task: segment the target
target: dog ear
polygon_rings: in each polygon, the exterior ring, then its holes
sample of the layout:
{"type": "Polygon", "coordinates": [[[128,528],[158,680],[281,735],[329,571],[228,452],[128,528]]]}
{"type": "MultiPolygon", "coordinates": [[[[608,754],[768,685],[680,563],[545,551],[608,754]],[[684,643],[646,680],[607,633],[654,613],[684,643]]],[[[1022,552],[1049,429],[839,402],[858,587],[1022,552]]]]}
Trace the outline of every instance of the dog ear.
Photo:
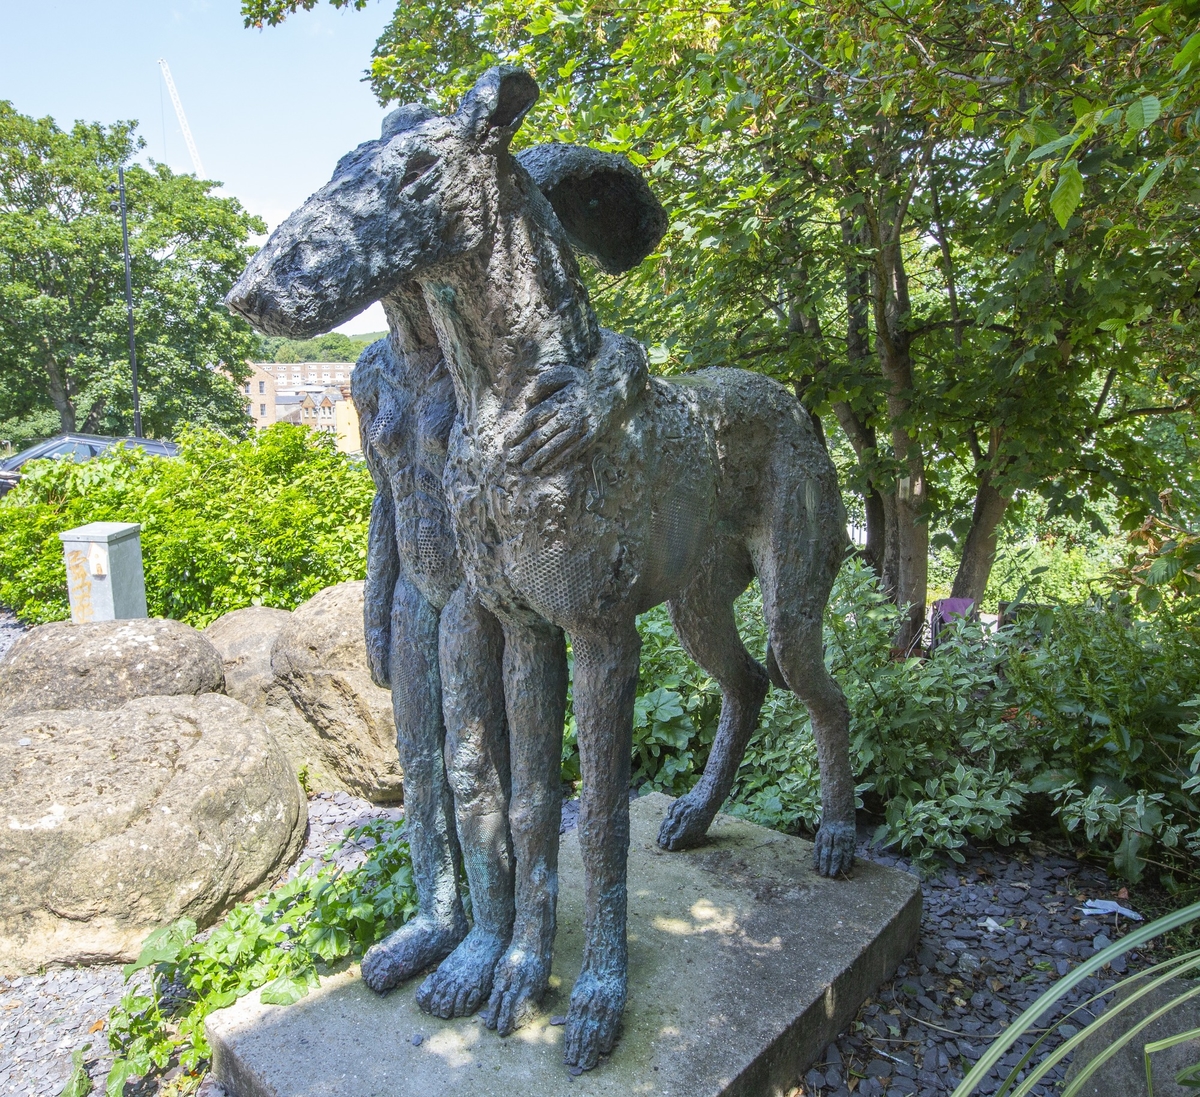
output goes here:
{"type": "Polygon", "coordinates": [[[477,141],[482,142],[493,134],[499,135],[503,144],[507,144],[540,94],[537,83],[526,70],[512,66],[497,66],[486,71],[464,99],[457,113],[468,131],[477,141]]]}
{"type": "Polygon", "coordinates": [[[626,157],[581,146],[554,142],[528,148],[515,157],[551,204],[573,248],[593,260],[604,271],[613,275],[635,267],[653,250],[668,228],[668,216],[639,170],[626,157]]]}

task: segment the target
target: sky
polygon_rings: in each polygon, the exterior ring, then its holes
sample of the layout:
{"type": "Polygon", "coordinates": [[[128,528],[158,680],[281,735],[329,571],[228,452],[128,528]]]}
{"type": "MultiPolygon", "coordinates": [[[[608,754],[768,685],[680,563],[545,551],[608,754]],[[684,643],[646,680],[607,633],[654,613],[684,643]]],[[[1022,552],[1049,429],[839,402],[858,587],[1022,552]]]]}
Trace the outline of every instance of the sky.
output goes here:
{"type": "MultiPolygon", "coordinates": [[[[338,158],[358,144],[376,137],[386,111],[363,82],[373,46],[394,8],[394,0],[374,0],[361,12],[336,10],[323,2],[311,12],[299,12],[278,28],[243,29],[238,0],[0,0],[0,95],[24,115],[52,116],[64,129],[77,119],[104,122],[135,119],[146,144],[144,155],[185,173],[194,169],[157,61],[167,60],[206,173],[273,228],[328,179],[338,158]]],[[[352,334],[386,328],[381,308],[377,305],[337,329],[352,334]]]]}

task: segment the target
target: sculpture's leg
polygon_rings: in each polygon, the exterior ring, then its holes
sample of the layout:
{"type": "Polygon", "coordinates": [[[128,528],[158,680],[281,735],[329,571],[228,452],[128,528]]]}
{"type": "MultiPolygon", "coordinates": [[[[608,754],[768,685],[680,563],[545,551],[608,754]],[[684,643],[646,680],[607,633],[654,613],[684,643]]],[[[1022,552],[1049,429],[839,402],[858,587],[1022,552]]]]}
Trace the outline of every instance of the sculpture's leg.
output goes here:
{"type": "Polygon", "coordinates": [[[703,838],[717,811],[728,797],[769,687],[767,672],[744,648],[737,630],[733,607],[737,584],[717,584],[706,574],[669,604],[672,621],[681,644],[691,657],[719,683],[723,694],[718,730],[700,782],[671,805],[659,831],[658,843],[669,851],[687,848],[703,838]]]}
{"type": "Polygon", "coordinates": [[[561,630],[547,624],[539,628],[505,625],[504,678],[511,753],[512,795],[509,816],[516,861],[516,914],[511,943],[497,966],[490,1000],[483,1016],[486,1024],[505,1036],[523,1023],[548,987],[556,920],[558,840],[561,817],[561,754],[567,683],[565,641],[561,630]]]}
{"type": "Polygon", "coordinates": [[[577,722],[583,790],[578,830],[584,869],[584,963],[572,993],[566,1027],[564,1058],[568,1065],[590,1070],[614,1045],[626,997],[628,952],[626,936],[627,898],[626,872],[629,840],[629,795],[633,712],[638,676],[640,642],[632,619],[585,637],[574,635],[574,710],[577,722]]]}
{"type": "Polygon", "coordinates": [[[454,794],[455,814],[471,896],[473,928],[459,946],[418,989],[417,1000],[422,1009],[444,1018],[469,1015],[485,1003],[493,985],[493,971],[510,938],[514,915],[512,851],[509,834],[509,762],[502,673],[503,636],[498,621],[461,588],[441,613],[440,652],[449,778],[454,794]]]}
{"type": "Polygon", "coordinates": [[[438,614],[413,585],[401,577],[396,584],[392,610],[390,668],[399,757],[404,775],[405,834],[410,846],[419,910],[409,922],[366,952],[361,971],[367,985],[380,993],[388,990],[446,957],[466,935],[467,925],[458,888],[460,854],[453,821],[453,804],[443,758],[444,731],[438,661],[438,614]]]}
{"type": "Polygon", "coordinates": [[[854,783],[849,746],[849,710],[844,695],[826,669],[823,654],[822,615],[843,553],[840,531],[827,531],[827,536],[813,536],[813,530],[805,526],[801,508],[781,506],[767,543],[759,548],[755,561],[760,583],[770,645],[785,681],[807,706],[817,748],[822,791],[822,819],[814,849],[814,865],[820,874],[832,876],[847,871],[853,865],[856,841],[854,783]]]}

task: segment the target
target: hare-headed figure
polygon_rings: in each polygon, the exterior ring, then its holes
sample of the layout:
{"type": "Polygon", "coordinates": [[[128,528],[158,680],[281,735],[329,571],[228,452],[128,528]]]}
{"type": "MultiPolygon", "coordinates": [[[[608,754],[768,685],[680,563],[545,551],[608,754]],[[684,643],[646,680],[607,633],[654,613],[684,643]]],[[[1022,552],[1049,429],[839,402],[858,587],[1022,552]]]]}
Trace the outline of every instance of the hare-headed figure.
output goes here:
{"type": "MultiPolygon", "coordinates": [[[[636,222],[597,215],[620,198],[620,187],[574,187],[569,200],[547,182],[545,195],[507,146],[539,92],[521,69],[494,69],[484,75],[453,115],[426,118],[394,139],[385,167],[329,194],[324,218],[352,229],[336,282],[312,275],[329,235],[318,219],[293,253],[267,256],[276,276],[245,277],[230,297],[234,307],[268,330],[280,315],[305,317],[288,330],[323,331],[398,284],[419,284],[454,384],[458,413],[450,440],[444,481],[467,583],[503,624],[505,689],[511,748],[546,758],[550,749],[530,742],[551,732],[523,715],[513,701],[545,678],[538,638],[552,625],[570,632],[575,651],[574,700],[583,784],[579,832],[585,871],[585,954],[568,1012],[564,1059],[586,1070],[614,1044],[627,992],[626,873],[632,715],[638,672],[637,614],[666,599],[681,643],[721,685],[724,697],[717,737],[702,781],[672,807],[659,838],[676,849],[701,838],[729,791],[767,689],[767,673],[742,646],[733,615],[733,600],[758,575],[771,647],[782,677],[809,707],[820,759],[824,816],[815,851],[817,870],[833,876],[852,864],[854,803],[845,699],[823,666],[820,619],[847,542],[833,466],[794,396],[768,378],[737,370],[707,370],[669,381],[653,379],[556,469],[530,468],[526,452],[544,427],[522,436],[544,381],[571,367],[598,377],[626,375],[645,358],[639,343],[598,326],[570,248],[619,255],[639,233],[636,222]]],[[[487,1018],[506,1032],[545,988],[550,966],[556,879],[534,875],[517,883],[513,939],[497,967],[487,1018]]],[[[509,817],[518,866],[558,789],[523,773],[514,756],[509,817]]],[[[551,147],[529,162],[539,172],[558,155],[551,147]]]]}
{"type": "MultiPolygon", "coordinates": [[[[509,762],[502,670],[504,643],[501,627],[464,585],[442,482],[449,434],[456,415],[454,390],[419,285],[398,281],[381,295],[390,334],[364,351],[351,375],[364,455],[377,488],[370,519],[364,616],[368,659],[375,683],[392,690],[399,752],[405,779],[406,834],[411,850],[419,910],[409,922],[366,953],[363,978],[374,990],[385,991],[446,958],[416,993],[421,1007],[442,1017],[471,1013],[488,1000],[495,963],[510,941],[514,916],[514,873],[553,879],[557,865],[558,800],[546,799],[547,818],[514,862],[508,825],[509,762]],[[460,843],[471,888],[474,924],[469,934],[459,892],[460,843]],[[443,757],[450,758],[452,798],[443,757]]],[[[364,302],[379,295],[377,284],[365,291],[346,275],[370,244],[370,209],[365,220],[330,216],[355,174],[389,168],[389,147],[399,133],[433,115],[421,107],[403,107],[387,116],[381,139],[364,144],[340,162],[332,180],[275,232],[231,296],[231,305],[252,288],[278,300],[277,278],[303,268],[291,308],[254,319],[268,332],[289,335],[311,334],[313,321],[302,289],[320,280],[320,298],[364,302]]],[[[645,364],[625,359],[607,373],[568,365],[541,376],[510,439],[529,470],[550,470],[570,460],[645,386],[645,364]]],[[[562,631],[550,625],[535,635],[533,655],[524,660],[542,675],[513,701],[517,724],[543,729],[527,741],[544,748],[536,758],[517,750],[517,762],[557,790],[566,681],[562,631]]],[[[562,188],[564,165],[559,157],[544,178],[562,188]]],[[[607,167],[634,174],[630,166],[610,157],[607,167]]]]}

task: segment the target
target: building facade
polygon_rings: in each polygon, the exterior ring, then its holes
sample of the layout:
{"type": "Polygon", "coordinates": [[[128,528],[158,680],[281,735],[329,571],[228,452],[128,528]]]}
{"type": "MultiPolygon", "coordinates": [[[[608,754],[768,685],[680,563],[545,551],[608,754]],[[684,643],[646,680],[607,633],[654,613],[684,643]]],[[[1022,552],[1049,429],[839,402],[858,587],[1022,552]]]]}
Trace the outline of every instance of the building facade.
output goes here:
{"type": "Polygon", "coordinates": [[[348,453],[361,452],[358,418],[350,393],[350,376],[354,364],[345,362],[250,363],[251,376],[243,385],[249,415],[259,430],[278,422],[290,422],[332,434],[338,450],[348,453]]]}

